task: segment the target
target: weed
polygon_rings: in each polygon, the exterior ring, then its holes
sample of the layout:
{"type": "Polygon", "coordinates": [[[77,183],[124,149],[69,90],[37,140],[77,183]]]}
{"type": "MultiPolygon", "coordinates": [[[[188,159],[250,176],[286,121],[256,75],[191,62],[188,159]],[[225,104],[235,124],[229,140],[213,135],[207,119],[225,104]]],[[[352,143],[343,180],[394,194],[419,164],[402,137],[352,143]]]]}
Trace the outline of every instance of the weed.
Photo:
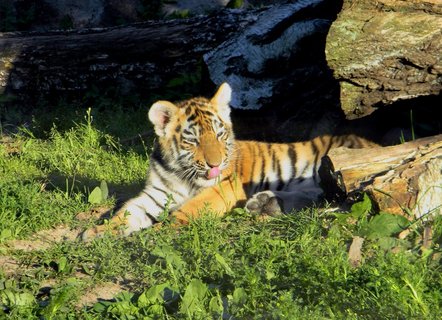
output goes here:
{"type": "MultiPolygon", "coordinates": [[[[413,141],[416,139],[414,124],[413,114],[413,110],[411,108],[410,110],[410,123],[411,137],[410,137],[412,142],[413,141]]],[[[401,129],[401,135],[399,139],[401,144],[402,144],[408,141],[405,136],[403,131],[401,129]]]]}

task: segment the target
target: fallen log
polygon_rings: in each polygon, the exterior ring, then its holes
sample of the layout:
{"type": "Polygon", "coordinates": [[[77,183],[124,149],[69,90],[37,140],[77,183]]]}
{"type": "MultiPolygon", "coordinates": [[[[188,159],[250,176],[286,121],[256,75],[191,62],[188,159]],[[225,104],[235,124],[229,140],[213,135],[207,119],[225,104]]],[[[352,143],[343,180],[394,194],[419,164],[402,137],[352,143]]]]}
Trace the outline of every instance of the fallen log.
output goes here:
{"type": "Polygon", "coordinates": [[[379,210],[402,215],[412,218],[418,218],[428,215],[442,214],[442,134],[430,137],[424,138],[398,145],[386,147],[378,147],[367,149],[357,149],[339,148],[331,150],[328,156],[333,164],[335,172],[341,173],[343,185],[349,195],[360,192],[366,192],[372,199],[379,210]]]}
{"type": "MultiPolygon", "coordinates": [[[[283,91],[284,98],[293,87],[284,90],[288,83],[296,82],[300,84],[311,78],[309,85],[302,86],[291,100],[299,102],[306,93],[311,99],[328,95],[318,91],[317,87],[331,88],[331,74],[327,72],[323,54],[325,34],[338,9],[336,0],[329,4],[322,0],[303,0],[293,4],[285,4],[250,10],[223,10],[209,16],[198,16],[188,19],[152,21],[119,27],[61,31],[18,33],[0,33],[0,94],[7,93],[33,101],[37,98],[67,94],[80,96],[95,86],[100,93],[114,87],[123,94],[136,94],[144,98],[163,93],[165,87],[172,91],[186,82],[196,92],[185,92],[192,95],[211,92],[212,88],[199,88],[199,84],[203,86],[213,85],[209,78],[217,85],[228,80],[236,93],[233,106],[248,109],[258,109],[263,106],[265,99],[268,105],[276,90],[283,91]],[[304,64],[298,47],[303,42],[308,42],[309,58],[304,64]],[[319,37],[314,44],[307,40],[313,37],[319,37]],[[241,48],[237,47],[238,40],[242,44],[241,48]],[[257,93],[263,101],[258,102],[257,93]],[[230,44],[230,50],[223,49],[230,44]],[[312,51],[318,52],[312,57],[312,51]]],[[[317,105],[325,104],[320,98],[317,105]]],[[[331,89],[324,89],[328,94],[331,89]]]]}
{"type": "Polygon", "coordinates": [[[6,93],[30,100],[47,97],[55,94],[59,96],[64,93],[83,94],[94,86],[103,92],[110,87],[115,87],[124,94],[132,93],[148,96],[157,89],[167,87],[180,76],[189,78],[195,77],[197,72],[201,73],[202,55],[213,49],[250,24],[255,22],[256,13],[260,10],[244,11],[227,10],[211,16],[201,16],[189,19],[158,21],[152,21],[120,27],[100,28],[66,31],[0,33],[0,94],[6,93]]]}

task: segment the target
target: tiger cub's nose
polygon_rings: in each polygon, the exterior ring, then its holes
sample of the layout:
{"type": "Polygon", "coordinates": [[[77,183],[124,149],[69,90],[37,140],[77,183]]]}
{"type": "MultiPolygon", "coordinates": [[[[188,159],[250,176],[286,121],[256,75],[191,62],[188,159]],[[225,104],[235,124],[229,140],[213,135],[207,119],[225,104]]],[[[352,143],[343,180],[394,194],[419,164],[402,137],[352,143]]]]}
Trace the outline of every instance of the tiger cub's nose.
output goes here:
{"type": "Polygon", "coordinates": [[[220,166],[221,162],[220,160],[212,161],[215,159],[210,159],[210,161],[208,160],[206,160],[207,165],[211,168],[218,167],[220,166]]]}
{"type": "Polygon", "coordinates": [[[221,165],[222,161],[222,153],[218,149],[213,146],[211,146],[205,149],[204,158],[207,165],[211,168],[217,167],[221,165]]]}

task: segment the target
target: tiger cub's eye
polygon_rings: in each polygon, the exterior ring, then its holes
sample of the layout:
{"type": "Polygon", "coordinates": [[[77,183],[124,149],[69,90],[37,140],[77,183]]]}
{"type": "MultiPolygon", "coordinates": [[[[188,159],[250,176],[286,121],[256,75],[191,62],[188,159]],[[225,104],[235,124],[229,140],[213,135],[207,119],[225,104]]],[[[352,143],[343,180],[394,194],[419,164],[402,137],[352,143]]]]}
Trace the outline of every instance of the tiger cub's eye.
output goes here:
{"type": "Polygon", "coordinates": [[[216,135],[217,138],[219,139],[225,135],[225,130],[220,130],[216,135]]]}
{"type": "Polygon", "coordinates": [[[189,144],[193,145],[197,145],[198,144],[198,140],[194,137],[183,137],[183,142],[189,144]]]}

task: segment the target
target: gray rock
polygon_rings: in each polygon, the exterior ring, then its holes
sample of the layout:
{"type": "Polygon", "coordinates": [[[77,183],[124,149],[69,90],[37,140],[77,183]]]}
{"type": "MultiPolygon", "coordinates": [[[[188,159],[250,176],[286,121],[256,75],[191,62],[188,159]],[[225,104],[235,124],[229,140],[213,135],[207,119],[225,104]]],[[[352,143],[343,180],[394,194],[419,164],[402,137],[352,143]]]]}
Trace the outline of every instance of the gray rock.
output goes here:
{"type": "Polygon", "coordinates": [[[323,2],[323,0],[303,0],[293,4],[277,5],[257,16],[256,23],[238,35],[222,44],[217,48],[203,57],[208,67],[212,81],[217,85],[227,81],[233,89],[232,106],[243,109],[259,109],[263,106],[263,102],[271,98],[275,93],[276,88],[286,81],[288,72],[280,76],[270,73],[267,66],[278,60],[289,60],[296,54],[299,42],[307,37],[319,32],[324,32],[329,25],[330,21],[322,19],[297,19],[297,15],[303,10],[314,7],[323,2]]]}

